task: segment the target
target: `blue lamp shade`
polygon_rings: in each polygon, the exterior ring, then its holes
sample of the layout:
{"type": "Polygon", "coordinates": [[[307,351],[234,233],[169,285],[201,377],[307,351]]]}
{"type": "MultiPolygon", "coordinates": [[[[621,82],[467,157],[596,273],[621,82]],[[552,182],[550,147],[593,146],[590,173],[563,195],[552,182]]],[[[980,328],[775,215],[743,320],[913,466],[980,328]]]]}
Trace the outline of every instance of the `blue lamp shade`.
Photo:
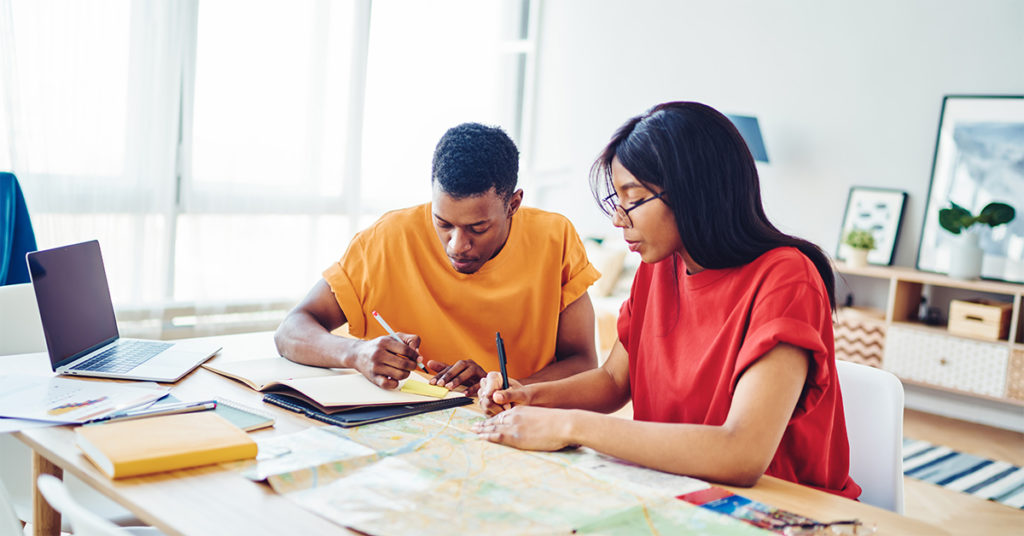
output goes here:
{"type": "Polygon", "coordinates": [[[726,115],[734,124],[747,144],[750,151],[756,161],[768,163],[768,158],[757,118],[752,116],[730,115],[726,115]]]}

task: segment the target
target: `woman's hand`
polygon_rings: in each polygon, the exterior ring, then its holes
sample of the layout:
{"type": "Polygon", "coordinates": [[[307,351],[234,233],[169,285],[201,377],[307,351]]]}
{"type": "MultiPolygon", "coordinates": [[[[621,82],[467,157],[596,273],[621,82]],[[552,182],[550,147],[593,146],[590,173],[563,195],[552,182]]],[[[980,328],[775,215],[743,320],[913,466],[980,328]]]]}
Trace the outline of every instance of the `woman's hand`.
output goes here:
{"type": "Polygon", "coordinates": [[[573,419],[582,414],[578,411],[527,406],[518,406],[474,425],[472,429],[481,439],[521,449],[547,451],[555,451],[573,445],[571,434],[573,427],[573,419]]]}
{"type": "Polygon", "coordinates": [[[502,389],[502,378],[499,372],[490,372],[480,383],[480,388],[478,392],[478,403],[487,415],[494,415],[506,410],[512,409],[512,404],[529,405],[529,396],[525,387],[518,381],[509,378],[509,389],[502,389]]]}

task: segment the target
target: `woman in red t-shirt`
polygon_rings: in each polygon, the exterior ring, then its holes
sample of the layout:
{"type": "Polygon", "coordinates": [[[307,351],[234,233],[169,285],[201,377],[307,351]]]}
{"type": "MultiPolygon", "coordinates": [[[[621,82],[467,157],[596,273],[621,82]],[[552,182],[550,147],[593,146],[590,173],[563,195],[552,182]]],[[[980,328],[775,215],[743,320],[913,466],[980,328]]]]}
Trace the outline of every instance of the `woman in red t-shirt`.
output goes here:
{"type": "Polygon", "coordinates": [[[491,372],[480,388],[481,405],[493,416],[474,429],[484,439],[526,449],[553,450],[580,444],[647,467],[742,486],[752,486],[764,473],[852,498],[859,496],[861,488],[848,476],[849,450],[834,354],[832,315],[835,306],[834,279],[828,257],[813,243],[782,233],[768,221],[762,207],[755,163],[740,134],[727,118],[705,104],[671,101],[629,120],[619,129],[592,168],[592,188],[630,248],[643,259],[618,320],[619,338],[603,366],[562,380],[500,389],[501,375],[491,372]],[[633,400],[634,421],[602,415],[622,407],[633,400]]]}

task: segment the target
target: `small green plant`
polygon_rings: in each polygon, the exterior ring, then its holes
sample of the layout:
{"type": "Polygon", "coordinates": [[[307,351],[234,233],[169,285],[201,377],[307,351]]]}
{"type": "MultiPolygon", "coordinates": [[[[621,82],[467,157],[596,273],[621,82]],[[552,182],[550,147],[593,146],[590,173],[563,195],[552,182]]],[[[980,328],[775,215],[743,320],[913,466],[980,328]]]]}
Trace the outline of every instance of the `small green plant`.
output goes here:
{"type": "Polygon", "coordinates": [[[1012,221],[1015,217],[1015,209],[1007,204],[996,202],[990,203],[983,208],[978,216],[974,216],[966,209],[950,201],[951,208],[941,208],[938,215],[940,225],[948,231],[954,234],[959,234],[976,224],[986,224],[993,227],[1012,221]]]}
{"type": "Polygon", "coordinates": [[[873,235],[870,231],[861,229],[854,228],[847,232],[844,238],[844,243],[853,248],[870,250],[875,248],[875,240],[873,235]]]}

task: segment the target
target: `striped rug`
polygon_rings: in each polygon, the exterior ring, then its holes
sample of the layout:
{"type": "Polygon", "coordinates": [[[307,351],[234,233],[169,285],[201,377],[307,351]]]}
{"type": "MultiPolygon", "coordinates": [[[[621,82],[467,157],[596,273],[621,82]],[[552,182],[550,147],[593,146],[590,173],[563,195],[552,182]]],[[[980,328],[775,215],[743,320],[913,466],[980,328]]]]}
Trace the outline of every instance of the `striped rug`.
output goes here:
{"type": "Polygon", "coordinates": [[[1024,509],[1024,469],[1006,462],[989,460],[968,454],[957,452],[947,447],[938,446],[922,441],[905,438],[903,442],[903,469],[906,476],[1004,504],[1019,509],[1024,509]]]}

